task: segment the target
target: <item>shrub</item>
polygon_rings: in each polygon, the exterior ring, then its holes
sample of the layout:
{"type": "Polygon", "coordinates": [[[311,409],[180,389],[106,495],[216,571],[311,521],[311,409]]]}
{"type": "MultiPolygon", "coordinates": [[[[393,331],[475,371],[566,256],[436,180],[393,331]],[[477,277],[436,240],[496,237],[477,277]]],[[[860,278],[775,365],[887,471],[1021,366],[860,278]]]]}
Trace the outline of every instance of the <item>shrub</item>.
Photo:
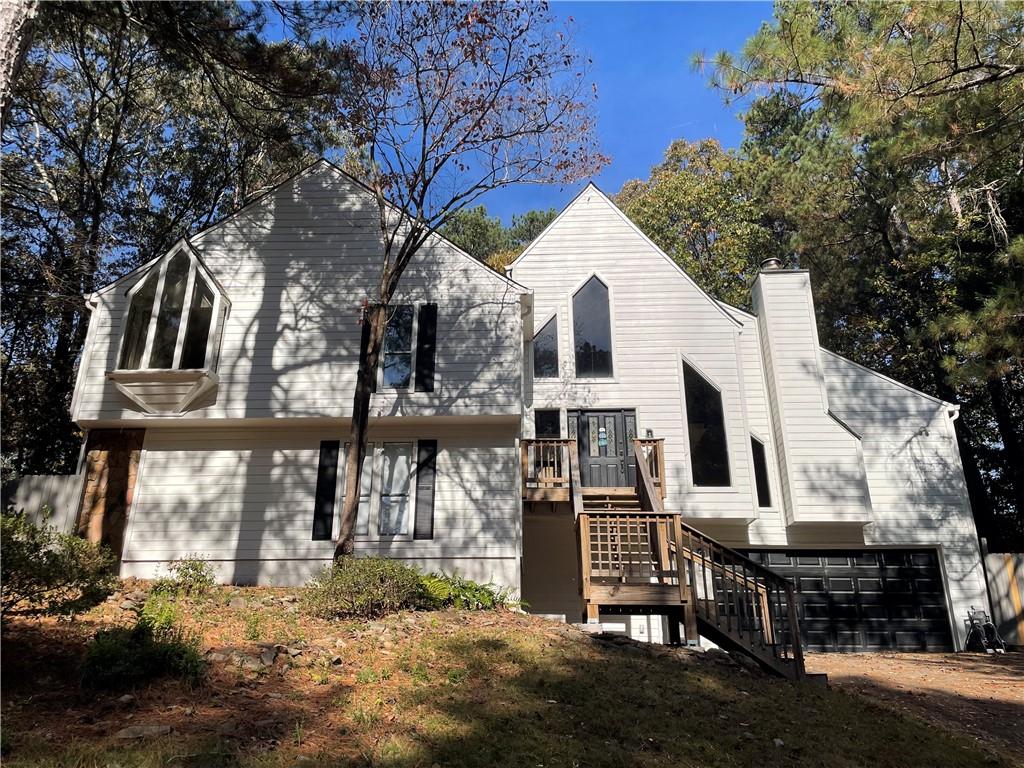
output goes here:
{"type": "Polygon", "coordinates": [[[95,688],[114,689],[133,688],[162,677],[175,677],[191,685],[199,684],[205,673],[205,662],[202,657],[198,638],[181,627],[178,609],[166,595],[153,595],[144,604],[140,618],[134,626],[114,628],[98,632],[87,649],[82,668],[82,685],[95,688]]]}
{"type": "Polygon", "coordinates": [[[355,618],[375,618],[400,610],[417,607],[422,601],[421,577],[417,571],[395,560],[372,557],[365,558],[343,557],[324,569],[310,581],[302,596],[305,611],[316,617],[326,619],[355,618]]]}
{"type": "Polygon", "coordinates": [[[194,597],[207,595],[215,585],[214,569],[211,563],[194,555],[172,562],[167,568],[169,576],[155,580],[152,590],[159,593],[170,594],[181,594],[194,597]]]}
{"type": "Polygon", "coordinates": [[[2,513],[2,561],[0,565],[0,615],[6,617],[13,612],[30,615],[47,615],[70,616],[87,610],[100,603],[116,589],[118,581],[114,570],[115,558],[107,548],[95,545],[73,535],[62,533],[48,525],[37,526],[22,512],[9,508],[2,513]]]}
{"type": "Polygon", "coordinates": [[[509,591],[491,584],[483,585],[457,575],[449,575],[441,573],[433,573],[422,577],[422,586],[425,600],[429,607],[438,608],[452,607],[467,610],[488,610],[515,605],[516,601],[512,600],[509,591]]]}

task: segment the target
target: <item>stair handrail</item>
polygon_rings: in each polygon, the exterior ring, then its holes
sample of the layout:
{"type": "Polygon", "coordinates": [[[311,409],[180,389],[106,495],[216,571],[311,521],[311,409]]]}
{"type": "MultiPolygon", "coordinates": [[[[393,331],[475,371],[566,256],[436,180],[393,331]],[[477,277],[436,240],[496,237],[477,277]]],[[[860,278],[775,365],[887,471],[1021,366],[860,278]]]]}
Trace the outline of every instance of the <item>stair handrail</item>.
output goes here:
{"type": "Polygon", "coordinates": [[[569,465],[570,469],[570,494],[575,520],[583,513],[583,506],[581,474],[577,441],[573,441],[567,447],[569,465]]]}
{"type": "MultiPolygon", "coordinates": [[[[685,583],[691,603],[699,616],[704,612],[706,620],[718,623],[717,604],[719,590],[714,581],[715,572],[755,597],[760,611],[760,633],[762,649],[770,647],[772,656],[783,662],[791,662],[796,678],[804,677],[804,664],[792,582],[768,568],[737,551],[724,545],[681,520],[679,515],[675,515],[674,524],[675,533],[674,552],[678,569],[681,592],[685,583]],[[715,599],[715,618],[710,613],[699,598],[695,568],[697,564],[713,573],[711,586],[715,599]],[[771,608],[771,593],[774,589],[777,603],[780,589],[784,593],[787,616],[785,631],[776,626],[776,617],[771,608]],[[702,549],[710,551],[710,558],[695,551],[692,543],[695,538],[701,543],[702,549]],[[715,550],[719,551],[722,562],[715,562],[715,550]],[[737,573],[737,566],[742,566],[742,573],[737,573]],[[762,586],[758,580],[758,576],[766,583],[762,586]],[[690,546],[683,545],[688,539],[690,546]]],[[[637,491],[642,510],[646,503],[653,512],[664,513],[664,506],[660,492],[653,482],[647,457],[643,452],[642,440],[634,438],[634,449],[637,471],[637,491]]],[[[724,597],[728,602],[728,591],[723,591],[724,597]]],[[[747,627],[748,635],[756,627],[747,627]]],[[[753,643],[748,639],[752,650],[756,650],[753,643]]],[[[742,620],[737,613],[737,623],[742,620]]],[[[704,583],[706,593],[709,586],[704,583]]]]}
{"type": "Polygon", "coordinates": [[[636,490],[641,503],[641,509],[644,509],[645,503],[650,506],[650,510],[660,514],[664,514],[664,506],[662,497],[655,484],[651,475],[647,458],[643,451],[643,443],[641,439],[637,438],[633,440],[634,446],[634,456],[637,470],[636,475],[636,490]]]}

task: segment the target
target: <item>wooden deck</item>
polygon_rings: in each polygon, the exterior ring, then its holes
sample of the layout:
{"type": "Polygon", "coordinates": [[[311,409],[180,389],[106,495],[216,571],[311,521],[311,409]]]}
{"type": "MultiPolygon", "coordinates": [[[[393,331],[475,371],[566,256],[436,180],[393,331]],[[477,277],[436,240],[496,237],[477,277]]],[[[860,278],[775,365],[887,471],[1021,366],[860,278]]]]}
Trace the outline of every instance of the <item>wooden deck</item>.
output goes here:
{"type": "MultiPolygon", "coordinates": [[[[635,439],[636,487],[582,488],[576,440],[523,440],[521,450],[523,497],[527,507],[537,502],[567,502],[576,523],[581,592],[587,622],[598,622],[600,613],[658,613],[669,616],[670,642],[696,641],[699,633],[744,652],[772,671],[794,679],[804,674],[792,585],[784,578],[683,523],[679,512],[665,510],[664,455],[661,439],[635,439]]],[[[557,507],[538,503],[537,509],[551,514],[557,507]]]]}

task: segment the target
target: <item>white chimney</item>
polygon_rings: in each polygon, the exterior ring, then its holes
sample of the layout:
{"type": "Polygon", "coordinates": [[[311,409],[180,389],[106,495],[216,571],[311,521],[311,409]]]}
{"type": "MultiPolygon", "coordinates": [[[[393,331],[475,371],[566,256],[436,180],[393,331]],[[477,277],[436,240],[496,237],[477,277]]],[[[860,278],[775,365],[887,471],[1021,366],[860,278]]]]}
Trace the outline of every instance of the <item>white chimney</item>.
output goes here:
{"type": "Polygon", "coordinates": [[[822,522],[871,522],[871,508],[859,436],[831,414],[822,366],[809,274],[806,270],[784,269],[777,258],[764,261],[752,288],[754,310],[757,316],[777,453],[782,477],[782,493],[787,525],[822,522]]]}

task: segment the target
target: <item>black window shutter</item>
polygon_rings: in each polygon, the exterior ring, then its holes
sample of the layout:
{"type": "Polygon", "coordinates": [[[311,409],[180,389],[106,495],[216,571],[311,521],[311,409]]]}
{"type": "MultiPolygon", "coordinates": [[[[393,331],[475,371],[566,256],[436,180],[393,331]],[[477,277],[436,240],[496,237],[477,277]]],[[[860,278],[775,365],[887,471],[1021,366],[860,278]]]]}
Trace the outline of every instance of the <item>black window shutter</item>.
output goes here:
{"type": "Polygon", "coordinates": [[[435,485],[437,446],[437,440],[419,440],[418,445],[416,476],[416,501],[414,531],[414,539],[433,539],[433,520],[435,485]]]}
{"type": "Polygon", "coordinates": [[[417,339],[415,381],[415,392],[434,392],[434,383],[437,319],[437,304],[428,303],[420,306],[419,311],[417,339]]]}
{"type": "Polygon", "coordinates": [[[337,471],[340,441],[321,441],[320,446],[313,519],[312,540],[331,540],[332,530],[337,479],[337,471]]]}
{"type": "MultiPolygon", "coordinates": [[[[364,319],[361,325],[361,334],[359,364],[359,374],[361,377],[363,368],[366,364],[370,332],[370,324],[368,319],[364,319]]],[[[375,374],[371,380],[371,392],[377,392],[377,377],[375,374]]]]}

